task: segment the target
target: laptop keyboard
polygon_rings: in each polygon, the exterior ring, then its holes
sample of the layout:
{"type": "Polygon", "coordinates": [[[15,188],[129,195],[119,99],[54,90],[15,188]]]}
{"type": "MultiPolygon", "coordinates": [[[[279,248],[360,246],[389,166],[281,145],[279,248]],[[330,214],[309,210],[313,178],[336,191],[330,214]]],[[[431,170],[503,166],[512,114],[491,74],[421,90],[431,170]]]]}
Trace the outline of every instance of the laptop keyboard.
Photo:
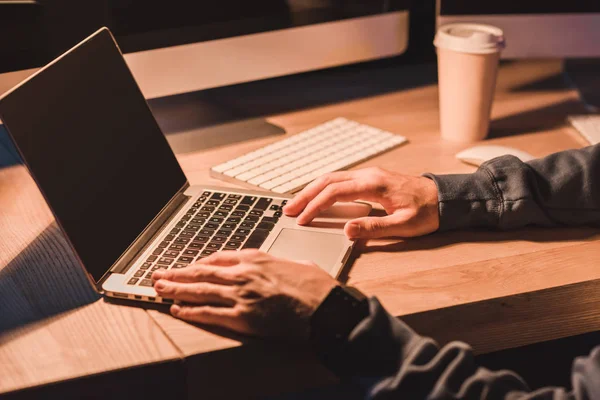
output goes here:
{"type": "Polygon", "coordinates": [[[152,286],[151,274],[158,269],[183,268],[220,250],[236,250],[248,248],[260,248],[282,215],[282,207],[288,202],[283,199],[205,191],[174,227],[152,251],[145,261],[136,271],[128,282],[129,285],[152,286]]]}

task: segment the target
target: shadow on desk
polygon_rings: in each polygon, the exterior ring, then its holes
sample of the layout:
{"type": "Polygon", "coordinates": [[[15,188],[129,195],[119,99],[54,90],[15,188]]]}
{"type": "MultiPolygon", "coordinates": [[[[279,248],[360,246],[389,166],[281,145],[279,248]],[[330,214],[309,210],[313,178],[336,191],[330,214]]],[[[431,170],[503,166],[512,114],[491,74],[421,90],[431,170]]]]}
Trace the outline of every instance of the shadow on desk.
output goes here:
{"type": "Polygon", "coordinates": [[[452,246],[463,243],[501,243],[514,241],[547,242],[579,241],[591,239],[597,237],[599,233],[597,229],[589,228],[563,228],[559,229],[535,228],[531,228],[508,231],[475,230],[465,231],[457,231],[433,234],[420,237],[403,239],[391,244],[377,245],[361,246],[361,252],[365,253],[378,252],[404,252],[428,250],[452,246]]]}
{"type": "MultiPolygon", "coordinates": [[[[98,300],[100,296],[94,291],[84,272],[76,262],[71,250],[57,225],[54,223],[49,226],[33,241],[0,271],[0,333],[28,324],[36,322],[80,307],[98,300]]],[[[4,341],[0,336],[0,343],[4,341]]]]}

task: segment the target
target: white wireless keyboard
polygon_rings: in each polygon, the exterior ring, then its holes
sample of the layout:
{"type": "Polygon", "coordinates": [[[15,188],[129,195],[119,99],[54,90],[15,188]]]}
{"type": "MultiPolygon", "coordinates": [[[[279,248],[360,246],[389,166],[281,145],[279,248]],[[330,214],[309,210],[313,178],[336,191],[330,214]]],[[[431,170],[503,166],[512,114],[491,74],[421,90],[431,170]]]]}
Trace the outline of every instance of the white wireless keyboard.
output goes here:
{"type": "Polygon", "coordinates": [[[579,131],[579,133],[593,145],[600,143],[600,114],[592,115],[583,115],[571,116],[568,118],[570,123],[579,131]]]}
{"type": "Polygon", "coordinates": [[[387,151],[406,142],[405,137],[343,118],[337,118],[283,140],[279,141],[211,168],[211,176],[228,181],[278,193],[295,193],[316,178],[327,173],[347,168],[387,151]]]}

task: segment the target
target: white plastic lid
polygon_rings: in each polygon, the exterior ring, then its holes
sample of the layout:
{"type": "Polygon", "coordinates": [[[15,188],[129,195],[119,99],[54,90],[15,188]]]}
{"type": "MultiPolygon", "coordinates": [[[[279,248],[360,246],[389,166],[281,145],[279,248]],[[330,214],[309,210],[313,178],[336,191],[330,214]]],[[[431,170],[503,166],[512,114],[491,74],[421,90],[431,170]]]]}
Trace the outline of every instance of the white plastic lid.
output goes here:
{"type": "Polygon", "coordinates": [[[487,54],[501,51],[505,46],[505,40],[501,29],[493,26],[473,23],[454,23],[445,25],[439,28],[434,39],[434,45],[439,48],[443,48],[455,51],[476,54],[487,54]]]}

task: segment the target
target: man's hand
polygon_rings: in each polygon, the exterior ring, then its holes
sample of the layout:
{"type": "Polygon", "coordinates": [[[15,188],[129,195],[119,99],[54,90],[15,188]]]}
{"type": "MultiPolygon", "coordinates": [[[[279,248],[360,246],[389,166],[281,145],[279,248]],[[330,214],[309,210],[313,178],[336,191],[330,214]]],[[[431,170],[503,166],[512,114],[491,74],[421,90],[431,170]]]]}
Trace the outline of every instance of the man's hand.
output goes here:
{"type": "Polygon", "coordinates": [[[381,217],[369,217],[359,218],[348,222],[345,227],[345,233],[350,238],[375,238],[393,236],[410,237],[424,235],[435,231],[439,228],[438,197],[436,184],[429,178],[404,175],[391,172],[378,168],[368,168],[360,170],[336,172],[324,175],[305,187],[299,194],[284,207],[283,212],[289,216],[297,216],[297,222],[302,225],[307,224],[321,212],[332,206],[336,201],[346,201],[363,200],[377,202],[383,206],[388,215],[381,217]]]}
{"type": "Polygon", "coordinates": [[[182,302],[171,306],[171,312],[175,317],[194,322],[227,328],[240,333],[268,337],[277,337],[289,339],[306,339],[308,334],[309,318],[312,313],[337,283],[331,276],[311,262],[295,262],[277,258],[254,250],[219,252],[199,261],[194,265],[181,269],[154,272],[152,277],[155,282],[154,288],[160,296],[182,302]]]}

